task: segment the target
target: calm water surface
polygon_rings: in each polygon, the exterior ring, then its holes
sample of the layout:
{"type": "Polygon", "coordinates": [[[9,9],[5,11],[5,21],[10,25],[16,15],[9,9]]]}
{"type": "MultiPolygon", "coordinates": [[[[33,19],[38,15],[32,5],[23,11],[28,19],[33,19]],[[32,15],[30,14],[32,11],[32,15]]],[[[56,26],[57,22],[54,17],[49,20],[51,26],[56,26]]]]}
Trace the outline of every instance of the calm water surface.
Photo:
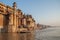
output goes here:
{"type": "Polygon", "coordinates": [[[41,30],[36,30],[35,32],[36,36],[35,34],[35,40],[60,40],[60,27],[51,27],[41,30]]]}
{"type": "Polygon", "coordinates": [[[31,33],[0,33],[0,40],[34,40],[34,35],[31,33]]]}

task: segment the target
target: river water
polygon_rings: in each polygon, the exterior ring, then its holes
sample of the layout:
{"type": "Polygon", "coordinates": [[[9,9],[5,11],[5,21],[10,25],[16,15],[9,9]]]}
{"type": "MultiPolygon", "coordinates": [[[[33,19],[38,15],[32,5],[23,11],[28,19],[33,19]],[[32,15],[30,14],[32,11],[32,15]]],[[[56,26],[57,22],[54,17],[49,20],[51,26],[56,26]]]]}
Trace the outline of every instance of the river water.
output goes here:
{"type": "Polygon", "coordinates": [[[50,27],[45,29],[39,30],[35,30],[34,33],[0,33],[0,40],[60,40],[60,27],[50,27]]]}
{"type": "Polygon", "coordinates": [[[41,30],[36,30],[35,32],[36,36],[35,34],[35,40],[60,40],[60,27],[51,27],[41,30]]]}
{"type": "Polygon", "coordinates": [[[33,35],[35,34],[29,33],[0,33],[0,40],[34,40],[34,36],[33,35]]]}

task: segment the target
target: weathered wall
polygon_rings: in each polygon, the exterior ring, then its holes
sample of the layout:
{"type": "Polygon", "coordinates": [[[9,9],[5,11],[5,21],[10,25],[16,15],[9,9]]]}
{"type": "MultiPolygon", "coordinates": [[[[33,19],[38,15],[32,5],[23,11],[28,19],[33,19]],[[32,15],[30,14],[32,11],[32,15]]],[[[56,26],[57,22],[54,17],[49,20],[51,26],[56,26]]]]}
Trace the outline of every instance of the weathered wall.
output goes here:
{"type": "Polygon", "coordinates": [[[0,15],[0,28],[3,28],[3,19],[4,17],[1,13],[0,15]]]}

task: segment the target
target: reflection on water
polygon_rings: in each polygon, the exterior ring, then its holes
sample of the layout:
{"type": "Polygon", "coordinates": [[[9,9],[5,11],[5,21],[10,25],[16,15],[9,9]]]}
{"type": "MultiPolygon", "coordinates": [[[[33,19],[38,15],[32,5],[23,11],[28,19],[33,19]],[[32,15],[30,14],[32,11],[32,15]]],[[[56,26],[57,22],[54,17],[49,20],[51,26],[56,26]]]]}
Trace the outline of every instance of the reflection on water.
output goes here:
{"type": "Polygon", "coordinates": [[[33,33],[0,33],[0,40],[34,40],[34,36],[33,33]]]}

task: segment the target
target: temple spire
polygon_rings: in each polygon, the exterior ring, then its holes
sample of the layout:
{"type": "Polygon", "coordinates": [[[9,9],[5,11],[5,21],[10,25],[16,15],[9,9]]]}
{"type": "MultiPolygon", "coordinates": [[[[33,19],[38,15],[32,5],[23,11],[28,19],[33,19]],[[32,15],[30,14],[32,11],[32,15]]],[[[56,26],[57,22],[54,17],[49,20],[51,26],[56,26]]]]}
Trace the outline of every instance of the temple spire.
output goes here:
{"type": "Polygon", "coordinates": [[[13,8],[16,9],[17,5],[16,6],[16,2],[13,3],[13,8]]]}

